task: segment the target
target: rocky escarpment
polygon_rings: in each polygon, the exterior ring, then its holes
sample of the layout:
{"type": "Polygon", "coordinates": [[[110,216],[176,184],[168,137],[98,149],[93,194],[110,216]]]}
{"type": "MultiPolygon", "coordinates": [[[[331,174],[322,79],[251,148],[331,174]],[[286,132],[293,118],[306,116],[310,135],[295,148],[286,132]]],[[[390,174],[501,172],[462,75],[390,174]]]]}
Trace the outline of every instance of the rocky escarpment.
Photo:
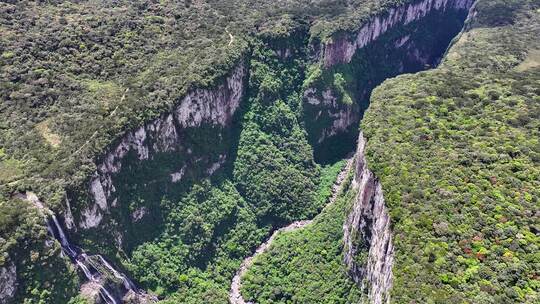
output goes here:
{"type": "Polygon", "coordinates": [[[386,208],[381,184],[367,166],[365,155],[366,140],[361,132],[358,142],[355,173],[352,185],[357,192],[352,209],[344,224],[344,262],[351,277],[363,290],[367,290],[369,302],[375,304],[390,303],[390,292],[392,285],[392,270],[394,255],[394,249],[392,241],[391,222],[386,208]]]}
{"type": "MultiPolygon", "coordinates": [[[[97,165],[97,169],[89,184],[90,201],[85,206],[79,207],[83,211],[74,215],[73,223],[84,230],[100,226],[108,215],[120,204],[118,186],[115,182],[115,176],[119,174],[130,160],[134,160],[140,163],[153,160],[161,154],[182,154],[182,161],[165,173],[161,172],[167,178],[169,183],[177,183],[183,180],[184,176],[190,165],[200,168],[207,168],[204,174],[211,175],[222,166],[228,156],[224,152],[217,153],[213,158],[204,154],[197,155],[186,142],[189,141],[186,130],[209,126],[219,128],[224,128],[229,124],[240,104],[244,90],[244,80],[247,73],[246,67],[242,61],[221,83],[211,89],[195,89],[182,99],[171,112],[162,114],[159,118],[149,122],[138,128],[125,134],[101,159],[97,165]]],[[[141,220],[148,211],[143,207],[134,210],[130,216],[133,222],[141,220]]],[[[70,208],[67,208],[66,218],[70,223],[70,208]]],[[[121,235],[117,235],[117,243],[121,244],[121,235]]]]}
{"type": "Polygon", "coordinates": [[[357,136],[356,128],[367,106],[371,90],[388,78],[404,73],[417,72],[436,65],[446,50],[451,41],[461,29],[474,0],[422,0],[392,8],[368,20],[358,31],[337,33],[326,43],[314,48],[319,50],[317,56],[323,68],[322,77],[310,84],[304,92],[304,116],[310,139],[320,160],[328,158],[328,154],[346,154],[351,150],[332,151],[341,145],[352,147],[357,136]],[[346,85],[336,85],[336,72],[348,80],[346,85]]]}
{"type": "Polygon", "coordinates": [[[458,10],[468,10],[473,4],[475,0],[423,0],[389,9],[386,13],[372,18],[353,35],[342,35],[335,37],[328,43],[323,46],[322,59],[325,67],[327,68],[340,63],[349,63],[357,50],[362,48],[374,41],[391,29],[399,25],[407,25],[423,18],[435,11],[458,10]]]}
{"type": "Polygon", "coordinates": [[[8,262],[4,267],[0,267],[0,304],[8,303],[14,296],[17,289],[17,283],[16,266],[12,262],[8,262]]]}
{"type": "MultiPolygon", "coordinates": [[[[62,249],[62,253],[70,259],[85,279],[85,283],[81,287],[81,293],[87,298],[92,299],[93,303],[105,303],[109,304],[126,303],[153,303],[157,301],[155,297],[147,294],[143,291],[139,290],[131,280],[124,274],[115,269],[101,254],[90,255],[80,248],[72,244],[67,237],[57,217],[51,210],[47,209],[35,194],[31,192],[27,192],[14,196],[20,199],[30,202],[38,211],[45,221],[49,235],[58,241],[62,249]]],[[[8,285],[1,288],[9,292],[14,293],[13,283],[7,280],[8,285]]],[[[0,280],[4,277],[3,270],[0,274],[0,280]]],[[[12,271],[15,272],[14,266],[12,271]]]]}

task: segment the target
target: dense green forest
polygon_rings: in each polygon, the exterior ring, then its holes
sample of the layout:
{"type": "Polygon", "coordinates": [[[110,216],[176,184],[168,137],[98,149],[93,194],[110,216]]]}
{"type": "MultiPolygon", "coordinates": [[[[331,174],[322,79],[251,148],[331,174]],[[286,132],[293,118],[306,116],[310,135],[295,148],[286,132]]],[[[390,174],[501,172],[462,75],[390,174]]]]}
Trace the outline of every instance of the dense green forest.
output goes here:
{"type": "MultiPolygon", "coordinates": [[[[540,290],[540,40],[540,3],[536,0],[478,0],[461,33],[468,9],[440,10],[381,34],[376,41],[356,51],[350,61],[324,67],[325,46],[357,32],[372,16],[386,16],[402,5],[422,3],[418,0],[293,0],[279,1],[225,0],[132,1],[89,0],[85,1],[0,1],[0,284],[8,285],[10,268],[17,274],[13,298],[5,297],[9,288],[0,285],[0,303],[102,303],[89,295],[85,277],[48,233],[41,210],[14,195],[33,190],[60,217],[71,239],[90,253],[104,255],[142,289],[164,303],[228,303],[231,280],[241,264],[276,229],[295,221],[315,218],[306,228],[279,235],[267,251],[257,257],[242,281],[242,296],[253,303],[359,303],[363,289],[348,276],[343,260],[343,224],[357,193],[350,186],[352,170],[334,203],[325,208],[345,156],[354,150],[359,127],[366,136],[368,166],[381,181],[392,224],[395,254],[391,303],[538,303],[540,290]],[[100,228],[90,229],[68,221],[72,210],[77,220],[92,201],[89,184],[106,152],[116,147],[120,138],[140,125],[174,111],[184,96],[198,88],[212,88],[222,83],[238,65],[246,66],[241,102],[228,125],[201,124],[181,131],[183,150],[155,154],[143,161],[130,151],[110,180],[118,196],[100,228]],[[356,120],[338,133],[320,141],[317,135],[340,123],[341,113],[354,113],[356,120]],[[329,96],[335,114],[305,100],[306,90],[315,88],[321,101],[329,96]],[[170,182],[171,172],[181,168],[182,182],[170,182]],[[197,167],[205,157],[217,167],[197,167]],[[418,72],[386,80],[403,72],[418,72]]],[[[366,251],[355,259],[364,264],[366,251]]]]}
{"type": "Polygon", "coordinates": [[[506,2],[478,2],[479,13],[446,56],[440,67],[433,71],[398,77],[376,89],[362,125],[369,142],[367,150],[370,166],[381,179],[394,225],[397,261],[394,267],[395,281],[393,296],[396,302],[423,301],[489,303],[534,303],[538,301],[540,260],[538,254],[540,245],[538,216],[540,209],[540,97],[540,72],[538,65],[540,6],[537,1],[515,3],[502,12],[493,13],[506,2]]]}
{"type": "MultiPolygon", "coordinates": [[[[350,182],[350,178],[343,186],[336,202],[324,209],[315,219],[314,223],[301,230],[294,231],[278,236],[268,251],[255,261],[255,263],[243,279],[243,292],[245,300],[262,303],[356,303],[360,301],[360,290],[348,277],[342,259],[342,226],[354,195],[354,191],[349,191],[348,187],[350,182]]],[[[333,166],[334,170],[339,170],[341,162],[333,166]]]]}
{"type": "Polygon", "coordinates": [[[226,303],[231,278],[245,256],[265,238],[272,227],[292,220],[312,217],[321,207],[329,195],[329,188],[335,176],[328,178],[328,173],[320,174],[319,166],[313,162],[313,154],[295,113],[299,107],[298,89],[302,84],[298,66],[302,60],[279,61],[273,51],[261,44],[254,48],[250,64],[252,73],[250,79],[246,107],[238,142],[237,155],[230,173],[193,186],[179,202],[163,200],[160,207],[165,214],[165,229],[155,241],[144,243],[135,249],[128,267],[143,286],[163,296],[172,296],[169,301],[173,303],[226,303]],[[289,82],[285,86],[279,82],[289,82]]]}
{"type": "MultiPolygon", "coordinates": [[[[86,196],[88,177],[96,168],[95,161],[124,132],[171,109],[186,92],[197,87],[210,87],[225,76],[233,65],[253,53],[254,35],[288,38],[290,29],[302,28],[307,33],[303,40],[325,40],[333,31],[357,27],[361,20],[397,1],[264,1],[98,1],[1,1],[0,6],[0,196],[2,267],[10,257],[17,256],[18,276],[18,299],[51,301],[76,294],[77,281],[57,282],[49,278],[34,279],[39,270],[24,271],[37,259],[53,259],[47,265],[70,263],[47,250],[33,250],[25,242],[42,246],[47,238],[44,226],[36,216],[30,223],[31,209],[19,207],[23,203],[10,197],[17,192],[32,190],[53,210],[62,213],[65,207],[66,189],[78,195],[86,196]]],[[[319,171],[312,161],[311,150],[306,145],[305,136],[295,119],[300,99],[291,92],[282,92],[272,115],[259,118],[263,106],[276,96],[276,85],[285,87],[290,79],[281,79],[285,84],[267,83],[271,78],[261,66],[260,77],[266,77],[263,93],[268,96],[253,102],[253,109],[243,111],[254,117],[245,120],[246,130],[242,132],[242,141],[249,144],[253,139],[261,143],[258,151],[246,144],[240,144],[239,158],[244,160],[235,165],[233,175],[231,162],[228,176],[211,182],[218,192],[214,196],[230,196],[231,206],[216,214],[216,223],[238,213],[242,205],[260,205],[261,209],[241,211],[250,224],[256,218],[258,223],[247,229],[257,241],[264,237],[272,224],[313,214],[320,204],[315,202],[319,171]],[[267,172],[262,167],[258,172],[247,169],[254,164],[274,161],[272,154],[290,142],[294,144],[279,152],[278,169],[267,172]],[[288,195],[274,207],[268,199],[281,193],[288,195]],[[290,123],[273,131],[261,119],[268,120],[269,124],[290,123]],[[282,177],[272,185],[265,185],[264,180],[275,177],[271,171],[282,177]],[[284,205],[297,199],[303,200],[290,212],[284,205]],[[238,198],[230,182],[242,192],[242,199],[238,198]],[[311,184],[304,192],[304,177],[311,184]],[[297,177],[294,183],[288,184],[288,177],[297,177]],[[282,114],[288,115],[286,121],[279,120],[282,114]]],[[[160,194],[136,191],[140,185],[124,183],[122,187],[130,203],[126,210],[145,204],[168,215],[187,214],[173,205],[179,202],[198,202],[203,199],[190,199],[186,191],[197,191],[196,185],[185,185],[172,191],[172,204],[162,200],[160,194]]],[[[167,240],[166,233],[178,233],[162,215],[157,223],[148,223],[153,229],[132,231],[133,238],[142,237],[133,255],[134,259],[143,257],[145,249],[167,240]]],[[[88,235],[80,243],[108,255],[117,262],[123,261],[133,273],[142,268],[126,260],[126,255],[103,243],[113,239],[88,235]]],[[[160,294],[170,294],[170,286],[149,274],[141,274],[140,283],[160,294]]],[[[255,244],[245,243],[236,255],[244,255],[255,244]]],[[[82,209],[85,199],[71,201],[76,210],[82,209]]],[[[62,271],[59,266],[48,270],[47,277],[62,271]]],[[[205,137],[205,132],[194,132],[193,138],[205,137]]],[[[298,79],[289,90],[298,91],[298,79]]],[[[205,239],[192,247],[208,245],[205,239]]],[[[185,269],[186,264],[173,267],[185,269]]],[[[120,178],[131,181],[130,176],[120,178]]],[[[291,77],[301,77],[301,72],[291,77]]],[[[177,282],[178,275],[170,282],[177,282]]]]}
{"type": "MultiPolygon", "coordinates": [[[[502,12],[498,10],[507,3],[479,1],[477,15],[458,38],[438,69],[411,75],[406,75],[387,81],[375,90],[361,126],[368,140],[367,153],[369,166],[381,180],[392,219],[397,260],[393,270],[395,278],[391,302],[404,303],[537,303],[539,299],[539,258],[540,166],[539,120],[540,116],[539,23],[539,4],[532,2],[515,3],[502,12]]],[[[317,264],[326,255],[313,255],[319,249],[330,255],[329,244],[313,247],[317,242],[312,228],[282,236],[269,251],[258,258],[246,279],[244,295],[258,303],[306,302],[307,297],[322,298],[333,295],[326,288],[336,281],[326,279],[328,274],[335,274],[336,268],[323,275],[324,268],[317,264]]],[[[343,252],[338,250],[331,257],[339,262],[343,252]]],[[[341,236],[337,233],[331,241],[338,246],[341,236]]],[[[332,229],[341,229],[342,223],[337,222],[332,229]]],[[[318,225],[332,225],[330,219],[318,225]]]]}

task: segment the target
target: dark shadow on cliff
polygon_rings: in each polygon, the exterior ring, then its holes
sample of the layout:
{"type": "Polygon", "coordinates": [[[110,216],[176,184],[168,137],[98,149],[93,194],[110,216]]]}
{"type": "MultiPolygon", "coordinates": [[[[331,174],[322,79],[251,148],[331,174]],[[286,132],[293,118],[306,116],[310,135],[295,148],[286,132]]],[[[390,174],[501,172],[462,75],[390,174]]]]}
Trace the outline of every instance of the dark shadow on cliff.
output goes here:
{"type": "Polygon", "coordinates": [[[382,35],[375,41],[361,49],[357,50],[350,63],[346,64],[338,64],[323,72],[323,82],[327,85],[321,89],[332,87],[335,74],[340,73],[346,81],[346,90],[354,102],[352,106],[342,103],[333,111],[351,111],[353,122],[345,131],[326,138],[321,143],[320,139],[322,128],[331,127],[332,121],[330,117],[325,117],[324,110],[322,115],[318,114],[321,109],[309,104],[305,105],[304,118],[309,135],[310,141],[314,148],[315,158],[318,163],[325,164],[332,163],[343,158],[355,148],[355,141],[358,136],[358,126],[369,103],[371,91],[385,80],[406,73],[413,73],[436,67],[455,36],[461,31],[467,16],[467,10],[449,10],[444,12],[438,11],[432,13],[418,21],[393,29],[382,35]]]}

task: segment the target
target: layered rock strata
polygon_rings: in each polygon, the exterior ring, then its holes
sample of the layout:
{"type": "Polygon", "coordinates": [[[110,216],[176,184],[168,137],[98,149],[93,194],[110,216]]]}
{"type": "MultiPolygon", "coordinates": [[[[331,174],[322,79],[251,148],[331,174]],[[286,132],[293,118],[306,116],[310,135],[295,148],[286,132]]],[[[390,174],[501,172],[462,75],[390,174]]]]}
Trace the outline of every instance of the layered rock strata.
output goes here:
{"type": "Polygon", "coordinates": [[[383,14],[375,16],[365,23],[357,32],[352,35],[344,35],[333,37],[331,41],[323,46],[322,59],[325,67],[327,68],[340,63],[349,63],[357,50],[366,46],[391,29],[399,25],[406,25],[423,18],[435,11],[458,10],[468,10],[473,4],[475,0],[424,0],[388,9],[389,10],[383,14]]]}
{"type": "MultiPolygon", "coordinates": [[[[304,119],[308,128],[309,140],[315,147],[316,155],[325,154],[326,150],[343,142],[352,143],[357,137],[356,128],[367,106],[371,90],[385,79],[404,73],[417,72],[436,65],[453,37],[461,28],[470,9],[474,5],[474,0],[421,0],[391,8],[369,19],[356,32],[339,32],[333,35],[330,41],[313,47],[318,50],[316,56],[325,71],[351,73],[351,69],[341,67],[345,64],[354,64],[353,71],[349,78],[353,78],[347,85],[346,92],[354,100],[353,104],[345,102],[343,88],[338,89],[325,77],[325,81],[317,81],[304,90],[304,119]],[[380,55],[380,50],[384,50],[384,56],[380,55]]],[[[350,151],[340,151],[346,153],[350,151]]]]}

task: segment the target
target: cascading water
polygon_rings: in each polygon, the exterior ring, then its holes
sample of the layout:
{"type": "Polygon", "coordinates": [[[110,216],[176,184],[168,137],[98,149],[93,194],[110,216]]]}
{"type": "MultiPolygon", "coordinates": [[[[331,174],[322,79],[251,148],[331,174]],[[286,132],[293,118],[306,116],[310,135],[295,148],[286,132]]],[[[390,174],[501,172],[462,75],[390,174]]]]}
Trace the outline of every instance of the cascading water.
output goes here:
{"type": "Polygon", "coordinates": [[[112,296],[110,293],[105,287],[101,286],[100,289],[100,294],[103,299],[108,304],[117,304],[117,302],[112,296]]]}
{"type": "Polygon", "coordinates": [[[34,204],[46,220],[47,229],[50,235],[56,239],[60,243],[63,254],[67,255],[84,275],[88,282],[95,283],[98,289],[98,293],[103,301],[108,304],[117,304],[121,302],[117,298],[119,294],[125,295],[130,292],[139,295],[141,299],[148,303],[155,302],[155,299],[145,294],[137,288],[133,282],[124,274],[115,269],[104,257],[98,254],[94,255],[88,255],[80,248],[70,243],[57,217],[49,209],[45,208],[43,204],[34,193],[29,192],[17,195],[18,198],[26,200],[34,204]],[[111,276],[122,282],[123,290],[112,289],[109,285],[111,276]]]}
{"type": "MultiPolygon", "coordinates": [[[[77,254],[77,253],[72,247],[68,241],[66,236],[57,218],[53,213],[51,217],[54,224],[56,228],[58,235],[55,235],[53,229],[49,228],[49,232],[61,243],[62,248],[67,255],[71,258],[76,258],[77,254]]],[[[50,224],[48,220],[46,224],[50,227],[50,224]]]]}
{"type": "Polygon", "coordinates": [[[135,285],[129,278],[112,267],[101,255],[97,255],[98,258],[105,267],[117,278],[121,280],[124,286],[127,290],[138,290],[135,285]]]}

